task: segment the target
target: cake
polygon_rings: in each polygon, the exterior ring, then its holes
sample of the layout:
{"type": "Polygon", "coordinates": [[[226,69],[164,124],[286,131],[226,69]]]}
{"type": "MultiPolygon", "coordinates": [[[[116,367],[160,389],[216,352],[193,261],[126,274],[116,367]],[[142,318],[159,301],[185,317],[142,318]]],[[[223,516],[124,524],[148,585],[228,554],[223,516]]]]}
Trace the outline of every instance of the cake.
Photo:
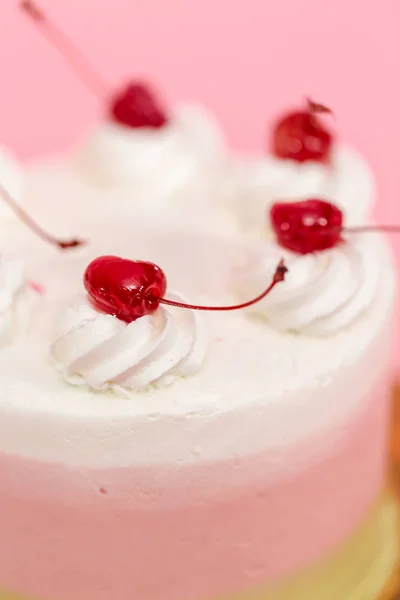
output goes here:
{"type": "MultiPolygon", "coordinates": [[[[316,199],[273,204],[265,237],[195,229],[186,219],[148,217],[146,212],[133,223],[120,205],[105,216],[101,211],[62,214],[43,198],[36,185],[32,196],[29,172],[25,206],[57,235],[90,234],[86,244],[60,254],[16,222],[4,233],[3,252],[25,262],[26,282],[35,282],[39,297],[30,310],[29,328],[15,332],[1,347],[0,449],[2,536],[0,564],[1,599],[77,600],[138,597],[142,600],[263,599],[273,600],[359,598],[375,600],[396,566],[396,508],[387,485],[387,453],[391,383],[390,365],[395,279],[391,255],[381,234],[346,227],[338,206],[316,199]],[[244,304],[242,311],[199,311],[162,303],[161,298],[209,307],[244,304]],[[283,281],[273,279],[282,257],[288,270],[283,281]],[[271,281],[273,289],[257,303],[253,302],[271,281]],[[152,289],[151,303],[144,303],[143,291],[152,289]]],[[[15,291],[10,291],[7,311],[15,309],[15,291]]]]}
{"type": "MultiPolygon", "coordinates": [[[[264,187],[265,205],[244,190],[253,189],[251,168],[239,181],[235,158],[227,176],[229,199],[221,198],[227,220],[222,219],[216,202],[208,203],[203,213],[164,205],[164,210],[135,209],[111,191],[83,191],[78,174],[68,173],[68,196],[59,167],[49,163],[28,170],[24,205],[49,234],[36,236],[15,219],[3,230],[0,269],[0,315],[4,322],[19,324],[0,337],[2,392],[0,399],[0,506],[2,539],[0,549],[0,600],[330,600],[378,600],[397,569],[397,508],[388,477],[392,344],[396,279],[391,253],[384,236],[371,219],[370,173],[362,161],[362,186],[356,169],[349,179],[362,194],[339,193],[325,183],[336,181],[334,138],[315,114],[325,108],[313,104],[300,114],[303,127],[287,128],[272,149],[279,168],[289,169],[279,197],[264,187]],[[323,174],[324,186],[286,193],[292,181],[295,189],[305,168],[323,174]],[[5,286],[4,267],[14,276],[15,286],[5,286]]],[[[13,199],[8,172],[2,168],[3,196],[13,199]]]]}

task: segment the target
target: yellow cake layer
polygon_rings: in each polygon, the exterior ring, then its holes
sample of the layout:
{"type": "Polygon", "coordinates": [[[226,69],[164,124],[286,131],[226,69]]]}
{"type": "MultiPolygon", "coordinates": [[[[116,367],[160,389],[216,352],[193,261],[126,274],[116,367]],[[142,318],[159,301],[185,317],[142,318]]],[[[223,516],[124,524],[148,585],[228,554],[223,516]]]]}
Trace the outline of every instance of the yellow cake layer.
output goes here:
{"type": "MultiPolygon", "coordinates": [[[[359,529],[341,548],[328,558],[273,588],[265,586],[259,589],[212,600],[395,600],[396,575],[398,554],[398,539],[400,530],[397,517],[397,507],[393,499],[386,494],[377,504],[359,529]]],[[[34,600],[24,596],[4,591],[0,595],[0,600],[34,600]]],[[[140,600],[140,598],[132,598],[132,600],[140,600]]]]}

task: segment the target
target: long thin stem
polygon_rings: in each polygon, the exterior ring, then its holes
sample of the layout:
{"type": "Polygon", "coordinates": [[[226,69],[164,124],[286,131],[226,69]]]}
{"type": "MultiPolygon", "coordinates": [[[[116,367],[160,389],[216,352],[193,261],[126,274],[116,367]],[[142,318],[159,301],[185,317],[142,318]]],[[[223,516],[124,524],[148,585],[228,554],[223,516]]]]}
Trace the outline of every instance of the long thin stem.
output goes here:
{"type": "Polygon", "coordinates": [[[372,232],[379,232],[396,233],[400,232],[400,225],[368,225],[364,226],[359,226],[347,227],[342,230],[347,233],[372,232]]]}
{"type": "Polygon", "coordinates": [[[110,86],[99,73],[89,60],[85,57],[69,36],[62,31],[54,22],[49,20],[42,10],[32,0],[22,0],[20,4],[21,9],[29,16],[37,26],[39,30],[51,45],[56,48],[85,86],[90,91],[103,102],[105,96],[110,92],[110,86]]]}
{"type": "Polygon", "coordinates": [[[171,306],[195,310],[212,311],[228,311],[242,309],[246,308],[257,303],[266,297],[277,284],[283,281],[288,270],[285,265],[283,259],[279,263],[273,276],[271,283],[264,291],[254,298],[240,304],[225,306],[207,306],[187,304],[173,301],[164,298],[160,299],[160,303],[171,306]]]}
{"type": "Polygon", "coordinates": [[[50,244],[56,246],[61,249],[69,249],[86,244],[83,240],[76,239],[66,240],[59,240],[40,227],[36,222],[15,200],[0,183],[0,197],[16,215],[20,220],[26,224],[28,228],[32,230],[39,237],[50,244]]]}

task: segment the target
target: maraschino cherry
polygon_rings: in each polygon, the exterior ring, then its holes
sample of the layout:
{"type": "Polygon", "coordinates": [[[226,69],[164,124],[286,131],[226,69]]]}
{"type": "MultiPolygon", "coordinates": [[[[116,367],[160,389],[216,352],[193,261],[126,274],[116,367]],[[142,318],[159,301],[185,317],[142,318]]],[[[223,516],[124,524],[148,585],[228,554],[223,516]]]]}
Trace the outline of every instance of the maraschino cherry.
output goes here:
{"type": "Polygon", "coordinates": [[[131,83],[122,90],[122,92],[117,94],[111,104],[111,115],[117,122],[131,128],[151,128],[156,129],[161,128],[167,124],[168,120],[165,109],[161,106],[159,100],[151,89],[147,84],[138,81],[131,83]]]}
{"type": "Polygon", "coordinates": [[[355,233],[375,231],[400,232],[400,226],[395,225],[343,227],[343,215],[341,210],[332,203],[318,199],[311,199],[306,201],[277,203],[271,207],[269,217],[278,242],[282,247],[299,254],[306,254],[332,248],[344,242],[343,233],[355,233]]]}
{"type": "Polygon", "coordinates": [[[294,111],[282,117],[275,125],[272,136],[272,152],[276,157],[284,159],[291,159],[301,163],[306,161],[329,162],[333,139],[332,135],[318,116],[319,114],[328,113],[332,114],[330,109],[307,99],[307,107],[303,110],[294,111]]]}
{"type": "Polygon", "coordinates": [[[280,261],[269,285],[263,292],[256,297],[246,302],[240,304],[227,306],[207,306],[195,305],[177,302],[164,298],[167,286],[166,276],[160,267],[150,262],[128,260],[113,256],[101,256],[92,261],[87,268],[84,275],[84,284],[91,300],[98,309],[128,323],[133,321],[145,315],[154,313],[161,304],[194,310],[215,311],[228,311],[246,308],[262,300],[280,282],[284,280],[287,269],[283,261],[280,261]]]}
{"type": "MultiPolygon", "coordinates": [[[[129,128],[150,128],[157,129],[166,125],[169,119],[165,109],[149,85],[140,81],[133,81],[115,94],[110,101],[109,110],[111,119],[129,128]]],[[[46,15],[32,0],[21,0],[20,7],[29,15],[52,46],[56,48],[64,59],[88,89],[96,95],[102,102],[106,95],[109,95],[111,87],[103,78],[76,46],[72,40],[53,22],[46,15]]]]}
{"type": "Polygon", "coordinates": [[[0,197],[18,217],[23,222],[39,237],[48,243],[57,247],[63,250],[74,248],[85,244],[85,241],[74,238],[70,240],[59,240],[41,228],[33,219],[15,200],[4,187],[0,183],[0,197]]]}

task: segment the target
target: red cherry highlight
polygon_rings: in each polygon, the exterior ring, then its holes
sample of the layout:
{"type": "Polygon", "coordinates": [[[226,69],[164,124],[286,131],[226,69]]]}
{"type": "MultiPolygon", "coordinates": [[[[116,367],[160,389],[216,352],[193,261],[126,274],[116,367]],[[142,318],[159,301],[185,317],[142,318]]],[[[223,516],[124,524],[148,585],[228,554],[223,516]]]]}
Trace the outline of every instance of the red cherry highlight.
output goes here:
{"type": "Polygon", "coordinates": [[[161,268],[150,262],[128,260],[113,256],[103,256],[97,258],[89,264],[84,275],[84,285],[92,302],[102,311],[129,323],[145,315],[154,313],[161,303],[176,307],[195,310],[216,311],[226,311],[242,309],[261,301],[278,283],[284,280],[287,269],[283,261],[280,261],[269,285],[262,293],[249,301],[234,305],[222,306],[206,306],[189,304],[172,301],[163,297],[166,291],[167,283],[166,277],[161,268]]]}
{"type": "Polygon", "coordinates": [[[33,22],[42,35],[46,38],[50,45],[56,49],[75,74],[81,81],[89,91],[102,101],[109,92],[110,86],[86,57],[82,53],[69,36],[52,21],[48,17],[42,9],[32,0],[21,0],[20,7],[33,22]]]}
{"type": "Polygon", "coordinates": [[[330,109],[307,99],[307,105],[306,109],[292,112],[283,116],[276,124],[273,130],[272,137],[272,152],[276,157],[284,159],[291,159],[301,163],[306,161],[329,162],[333,140],[333,136],[318,117],[318,114],[327,113],[332,114],[330,109]]]}
{"type": "Polygon", "coordinates": [[[383,232],[396,233],[400,232],[400,226],[394,225],[383,225],[377,226],[373,225],[350,227],[343,227],[343,215],[341,210],[332,203],[318,199],[310,199],[310,200],[295,202],[277,203],[272,206],[269,213],[270,221],[278,242],[283,247],[300,255],[332,248],[345,241],[342,233],[358,233],[379,231],[383,232]]]}
{"type": "Polygon", "coordinates": [[[27,225],[35,234],[46,242],[63,250],[74,248],[85,244],[86,242],[78,239],[64,240],[59,240],[41,228],[31,216],[27,214],[2,185],[0,185],[0,197],[16,215],[19,219],[27,225]]]}
{"type": "Polygon", "coordinates": [[[119,123],[130,128],[152,128],[157,129],[162,127],[168,123],[168,118],[165,109],[161,105],[159,100],[149,86],[141,82],[132,82],[121,91],[113,100],[110,107],[112,118],[119,123]]]}

